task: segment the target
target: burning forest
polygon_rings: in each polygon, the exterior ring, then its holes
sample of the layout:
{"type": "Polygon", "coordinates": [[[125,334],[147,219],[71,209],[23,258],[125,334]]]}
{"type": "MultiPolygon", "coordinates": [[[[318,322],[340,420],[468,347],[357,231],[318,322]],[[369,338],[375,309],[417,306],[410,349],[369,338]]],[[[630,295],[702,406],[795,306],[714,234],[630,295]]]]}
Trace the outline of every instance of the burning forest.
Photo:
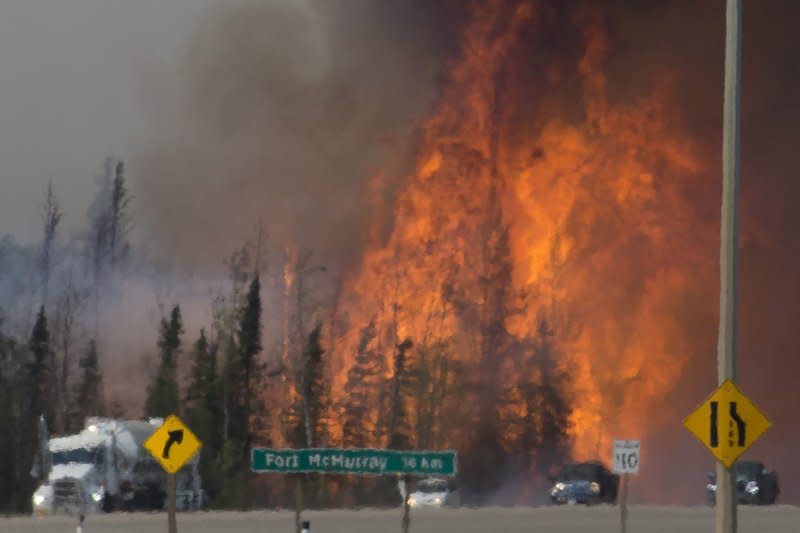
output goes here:
{"type": "MultiPolygon", "coordinates": [[[[48,188],[44,235],[38,247],[0,241],[0,264],[12,265],[0,284],[5,319],[0,337],[0,382],[18,392],[0,397],[0,416],[22,428],[8,455],[30,462],[24,444],[35,437],[24,413],[88,397],[105,411],[136,417],[181,413],[204,443],[200,467],[213,507],[288,505],[284,479],[254,477],[247,469],[250,447],[347,447],[459,450],[459,482],[467,502],[541,504],[548,475],[565,461],[608,460],[613,438],[641,438],[648,480],[633,482],[639,500],[673,502],[692,499],[665,488],[672,481],[688,486],[685,473],[675,473],[671,451],[687,444],[672,433],[711,367],[699,361],[713,350],[717,279],[717,163],[710,148],[714,140],[685,101],[689,75],[672,65],[619,66],[617,51],[631,42],[623,27],[642,15],[621,12],[617,2],[557,2],[542,0],[476,0],[367,9],[355,14],[338,2],[243,7],[214,14],[189,48],[178,124],[165,125],[158,142],[133,156],[132,194],[114,195],[114,173],[108,167],[105,188],[96,194],[89,229],[63,243],[54,188],[48,188]],[[134,340],[113,325],[120,317],[131,317],[134,340]],[[141,303],[144,286],[155,294],[156,308],[141,303]],[[373,50],[387,49],[389,68],[378,61],[373,50]],[[407,57],[382,41],[403,43],[407,57]]],[[[306,501],[317,506],[397,503],[395,481],[326,476],[308,478],[306,501]]],[[[73,430],[86,407],[50,411],[58,432],[73,430]]],[[[746,231],[745,246],[769,248],[768,224],[746,231]]],[[[692,468],[702,468],[702,459],[680,451],[692,468]]],[[[1,506],[22,510],[23,500],[7,500],[1,506]]],[[[12,467],[7,479],[25,477],[12,467]]]]}
{"type": "MultiPolygon", "coordinates": [[[[374,399],[381,406],[379,382],[397,372],[397,360],[405,356],[425,378],[401,409],[415,413],[418,445],[472,446],[464,456],[464,475],[491,486],[491,476],[507,468],[532,478],[570,455],[581,460],[604,457],[614,435],[640,433],[661,397],[670,394],[691,353],[676,314],[684,299],[711,280],[712,258],[702,253],[714,240],[693,213],[687,187],[706,172],[690,140],[680,130],[668,80],[656,80],[652,93],[632,102],[614,103],[607,93],[605,66],[612,45],[599,12],[589,9],[569,13],[528,2],[473,3],[435,110],[423,124],[415,170],[403,183],[392,208],[392,226],[385,237],[372,237],[357,273],[346,282],[344,324],[370,324],[369,328],[350,330],[336,348],[335,390],[346,390],[353,379],[351,353],[372,350],[379,360],[374,369],[374,399]],[[567,24],[581,37],[572,57],[553,64],[536,57],[567,24]],[[401,353],[404,340],[414,346],[401,353]]],[[[373,412],[371,422],[380,428],[384,417],[373,412]]]]}

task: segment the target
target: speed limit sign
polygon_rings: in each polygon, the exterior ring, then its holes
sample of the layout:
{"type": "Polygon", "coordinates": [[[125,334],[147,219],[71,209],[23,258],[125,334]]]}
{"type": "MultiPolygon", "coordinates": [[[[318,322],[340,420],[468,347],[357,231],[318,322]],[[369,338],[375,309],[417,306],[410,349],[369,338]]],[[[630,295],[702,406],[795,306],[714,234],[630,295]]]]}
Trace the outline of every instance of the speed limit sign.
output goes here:
{"type": "Polygon", "coordinates": [[[613,472],[619,474],[633,474],[639,472],[640,456],[640,441],[636,440],[615,440],[613,450],[613,472]]]}

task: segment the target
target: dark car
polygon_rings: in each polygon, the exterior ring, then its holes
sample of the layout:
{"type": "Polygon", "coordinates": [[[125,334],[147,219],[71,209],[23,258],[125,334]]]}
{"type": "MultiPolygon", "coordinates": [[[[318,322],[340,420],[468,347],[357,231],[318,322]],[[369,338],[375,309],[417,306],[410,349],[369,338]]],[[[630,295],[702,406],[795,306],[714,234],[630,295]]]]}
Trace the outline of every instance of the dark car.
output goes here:
{"type": "Polygon", "coordinates": [[[551,502],[555,504],[574,504],[579,503],[588,505],[598,503],[616,503],[619,484],[619,476],[611,472],[599,461],[565,464],[558,473],[550,478],[553,483],[550,493],[551,502]]]}
{"type": "MultiPolygon", "coordinates": [[[[734,464],[737,500],[740,504],[759,505],[770,505],[775,503],[779,494],[779,486],[776,472],[767,469],[763,463],[751,461],[742,461],[734,464]]],[[[710,504],[715,504],[717,486],[715,473],[711,471],[708,475],[708,482],[706,486],[708,499],[710,504]]]]}

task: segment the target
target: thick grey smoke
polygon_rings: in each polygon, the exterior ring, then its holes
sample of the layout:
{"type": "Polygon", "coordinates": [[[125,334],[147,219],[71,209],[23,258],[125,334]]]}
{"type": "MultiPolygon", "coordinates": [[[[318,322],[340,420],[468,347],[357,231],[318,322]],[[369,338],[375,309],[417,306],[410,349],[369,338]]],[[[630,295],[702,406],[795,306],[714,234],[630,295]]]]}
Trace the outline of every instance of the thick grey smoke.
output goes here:
{"type": "Polygon", "coordinates": [[[379,168],[389,179],[402,174],[407,168],[414,130],[435,95],[437,75],[441,67],[446,29],[436,2],[389,2],[330,0],[271,0],[264,2],[228,2],[207,17],[191,36],[176,90],[151,93],[148,104],[153,128],[149,144],[136,158],[141,210],[154,246],[185,267],[217,266],[235,242],[254,237],[259,222],[277,245],[291,244],[313,250],[322,261],[342,264],[358,250],[367,213],[364,184],[379,168]]]}

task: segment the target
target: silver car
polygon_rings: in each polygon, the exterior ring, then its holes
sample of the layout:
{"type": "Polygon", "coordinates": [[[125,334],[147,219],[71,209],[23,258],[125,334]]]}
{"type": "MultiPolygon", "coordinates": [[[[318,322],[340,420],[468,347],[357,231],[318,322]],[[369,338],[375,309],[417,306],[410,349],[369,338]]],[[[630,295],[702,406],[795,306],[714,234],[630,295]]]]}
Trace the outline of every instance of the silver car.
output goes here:
{"type": "MultiPolygon", "coordinates": [[[[439,508],[446,506],[456,506],[460,505],[460,496],[454,482],[450,480],[439,478],[424,478],[412,483],[411,490],[408,500],[410,506],[414,508],[427,507],[439,508]]],[[[398,485],[400,491],[401,497],[405,498],[406,488],[405,481],[401,480],[398,485]]]]}

